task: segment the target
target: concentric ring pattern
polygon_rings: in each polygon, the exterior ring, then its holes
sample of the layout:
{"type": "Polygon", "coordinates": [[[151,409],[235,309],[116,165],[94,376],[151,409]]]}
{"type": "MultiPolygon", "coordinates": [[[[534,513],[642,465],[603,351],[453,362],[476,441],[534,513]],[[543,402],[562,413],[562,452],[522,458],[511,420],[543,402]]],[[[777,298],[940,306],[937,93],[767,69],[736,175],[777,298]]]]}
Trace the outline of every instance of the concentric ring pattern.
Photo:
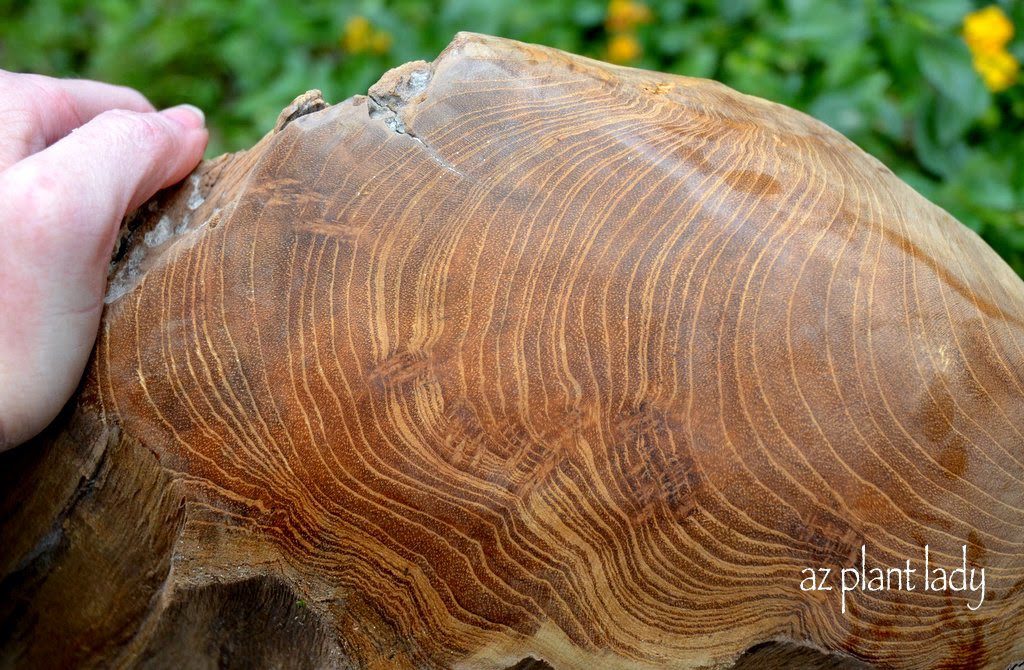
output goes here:
{"type": "Polygon", "coordinates": [[[980,239],[835,132],[800,113],[703,81],[611,66],[497,38],[461,34],[433,64],[413,63],[388,74],[368,95],[292,119],[250,152],[208,165],[196,183],[177,236],[155,251],[143,276],[109,306],[93,372],[105,417],[151,449],[193,502],[194,523],[232,529],[268,551],[336,629],[349,656],[364,667],[503,667],[531,654],[557,667],[656,668],[722,664],[765,639],[793,639],[890,667],[1003,666],[1024,651],[1024,285],[980,239]],[[800,590],[805,568],[857,566],[863,545],[873,565],[919,562],[927,543],[933,564],[958,568],[965,544],[970,565],[987,569],[984,603],[972,612],[978,593],[894,590],[848,593],[800,590]]]}

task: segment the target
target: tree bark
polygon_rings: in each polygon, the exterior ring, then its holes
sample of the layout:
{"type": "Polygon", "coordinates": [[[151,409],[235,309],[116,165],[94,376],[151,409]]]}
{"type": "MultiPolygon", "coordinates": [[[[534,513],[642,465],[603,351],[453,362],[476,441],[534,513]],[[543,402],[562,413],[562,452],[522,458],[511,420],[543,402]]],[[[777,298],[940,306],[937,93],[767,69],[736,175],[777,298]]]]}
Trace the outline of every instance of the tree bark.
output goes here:
{"type": "Polygon", "coordinates": [[[0,664],[7,667],[674,668],[721,667],[1005,667],[1024,654],[1024,284],[980,239],[837,133],[798,112],[705,81],[624,68],[497,38],[462,33],[433,63],[414,62],[389,72],[365,95],[329,107],[315,92],[299,98],[254,149],[204,162],[184,184],[159,195],[127,221],[112,268],[101,334],[80,390],[56,422],[33,442],[1,456],[0,664]],[[840,591],[839,572],[866,557],[873,566],[919,565],[927,544],[933,566],[986,568],[984,601],[967,589],[840,591]],[[808,568],[833,570],[833,591],[801,589],[808,568]]]}

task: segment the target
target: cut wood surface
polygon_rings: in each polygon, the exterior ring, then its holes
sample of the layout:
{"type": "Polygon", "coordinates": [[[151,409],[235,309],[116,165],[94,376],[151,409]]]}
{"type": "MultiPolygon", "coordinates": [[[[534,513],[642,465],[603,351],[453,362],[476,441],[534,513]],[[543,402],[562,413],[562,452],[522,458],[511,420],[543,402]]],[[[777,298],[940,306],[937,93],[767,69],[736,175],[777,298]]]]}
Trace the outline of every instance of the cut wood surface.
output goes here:
{"type": "Polygon", "coordinates": [[[1024,283],[980,239],[842,136],[801,113],[701,80],[615,67],[546,48],[462,33],[433,63],[413,62],[388,73],[365,95],[329,106],[313,91],[282,112],[275,129],[251,150],[205,162],[179,187],[160,195],[127,221],[112,270],[101,333],[80,392],[46,434],[1,457],[0,662],[4,667],[241,667],[645,669],[715,667],[1004,667],[1024,657],[1024,283]],[[863,546],[874,566],[919,562],[927,544],[933,565],[985,567],[984,603],[977,593],[896,589],[847,593],[801,590],[804,568],[859,566],[863,546]]]}

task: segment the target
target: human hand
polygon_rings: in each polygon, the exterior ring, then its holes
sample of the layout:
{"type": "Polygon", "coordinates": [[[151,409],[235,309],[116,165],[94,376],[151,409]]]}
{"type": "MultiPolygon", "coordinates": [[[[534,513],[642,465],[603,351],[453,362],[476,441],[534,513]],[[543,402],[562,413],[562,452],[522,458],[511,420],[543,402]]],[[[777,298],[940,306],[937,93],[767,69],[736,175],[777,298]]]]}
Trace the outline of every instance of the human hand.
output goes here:
{"type": "Polygon", "coordinates": [[[0,451],[30,439],[52,421],[77,386],[94,343],[102,310],[110,256],[123,216],[159,190],[183,179],[200,160],[208,139],[201,111],[185,105],[157,112],[142,94],[127,88],[83,80],[65,80],[0,71],[0,451]]]}

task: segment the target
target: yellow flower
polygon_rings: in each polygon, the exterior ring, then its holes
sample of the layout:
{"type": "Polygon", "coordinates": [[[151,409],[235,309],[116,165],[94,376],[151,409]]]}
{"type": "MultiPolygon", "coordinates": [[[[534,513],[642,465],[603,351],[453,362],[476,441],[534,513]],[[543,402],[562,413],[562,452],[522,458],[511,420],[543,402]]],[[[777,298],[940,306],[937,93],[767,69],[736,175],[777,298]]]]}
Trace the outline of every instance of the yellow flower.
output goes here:
{"type": "Polygon", "coordinates": [[[370,52],[378,55],[387,53],[392,45],[392,36],[385,31],[375,29],[367,18],[360,16],[354,16],[346,22],[340,41],[342,49],[348,53],[355,54],[370,52]]]}
{"type": "Polygon", "coordinates": [[[966,15],[963,22],[963,38],[971,50],[975,55],[993,53],[1002,50],[1013,37],[1014,33],[1014,26],[1002,9],[995,5],[991,5],[966,15]]]}
{"type": "Polygon", "coordinates": [[[611,37],[608,44],[607,53],[608,60],[614,63],[626,63],[634,60],[640,56],[642,52],[642,48],[635,36],[627,34],[616,34],[611,37]]]}
{"type": "Polygon", "coordinates": [[[650,9],[645,4],[631,0],[610,0],[606,20],[606,28],[611,32],[627,32],[637,26],[649,22],[652,18],[650,9]]]}
{"type": "Polygon", "coordinates": [[[362,16],[354,16],[346,22],[341,39],[341,45],[344,50],[350,53],[360,53],[366,51],[370,45],[373,29],[368,19],[362,16]]]}
{"type": "Polygon", "coordinates": [[[1008,88],[1016,82],[1019,70],[1019,63],[1013,55],[1003,49],[990,53],[979,53],[974,56],[973,63],[975,68],[981,76],[986,86],[993,92],[999,92],[1008,88]]]}

